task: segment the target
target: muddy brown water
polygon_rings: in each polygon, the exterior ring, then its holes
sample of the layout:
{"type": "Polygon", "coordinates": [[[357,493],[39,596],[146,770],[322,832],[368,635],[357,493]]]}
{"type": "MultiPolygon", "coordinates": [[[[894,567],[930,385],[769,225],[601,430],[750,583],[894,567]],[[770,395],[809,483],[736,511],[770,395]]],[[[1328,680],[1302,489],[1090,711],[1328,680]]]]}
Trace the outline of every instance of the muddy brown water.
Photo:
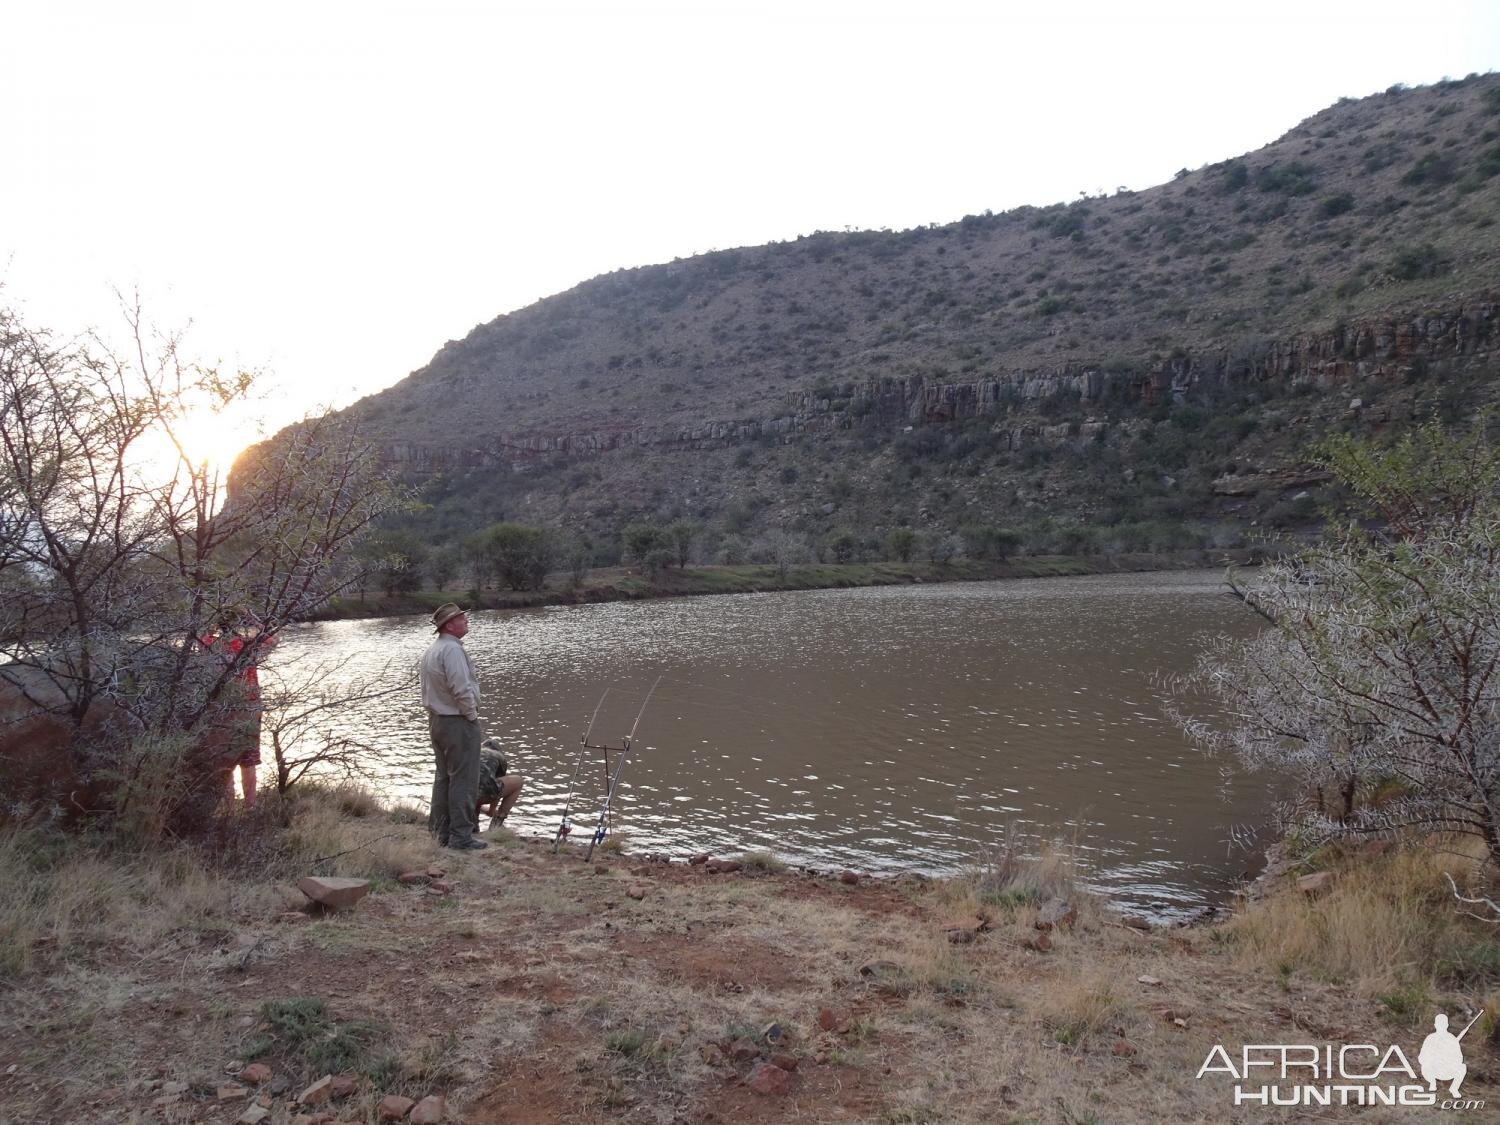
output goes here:
{"type": "MultiPolygon", "coordinates": [[[[525,835],[555,832],[577,761],[579,738],[606,687],[593,738],[617,741],[629,731],[648,689],[660,676],[615,801],[615,824],[636,851],[729,853],[764,847],[791,861],[821,868],[952,873],[1015,833],[1030,850],[1060,835],[1077,843],[1093,887],[1158,918],[1182,917],[1222,901],[1253,861],[1243,838],[1267,820],[1265,785],[1199,753],[1161,713],[1162,677],[1188,668],[1213,634],[1251,634],[1254,617],[1228,595],[1218,571],[739,595],[472,614],[467,645],[481,680],[484,731],[502,738],[528,787],[510,824],[525,835]]],[[[409,678],[432,633],[422,617],[311,624],[288,632],[272,663],[285,669],[328,658],[345,662],[335,678],[377,674],[409,678]]],[[[426,799],[432,770],[424,719],[415,688],[340,714],[340,729],[380,748],[379,785],[389,796],[426,799]]],[[[574,802],[575,840],[587,840],[602,797],[602,765],[591,751],[574,802]]]]}

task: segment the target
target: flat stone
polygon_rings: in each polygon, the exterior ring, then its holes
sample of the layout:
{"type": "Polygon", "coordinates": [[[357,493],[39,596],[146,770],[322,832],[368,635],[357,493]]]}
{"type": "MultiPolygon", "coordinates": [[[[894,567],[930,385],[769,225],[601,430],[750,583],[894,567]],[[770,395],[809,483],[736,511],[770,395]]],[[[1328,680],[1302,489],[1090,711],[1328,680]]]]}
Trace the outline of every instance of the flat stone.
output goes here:
{"type": "Polygon", "coordinates": [[[689,864],[695,866],[706,864],[711,857],[706,853],[693,856],[689,860],[689,864]]]}
{"type": "Polygon", "coordinates": [[[432,866],[426,869],[426,874],[431,878],[440,879],[446,876],[446,870],[437,866],[432,866]]]}
{"type": "Polygon", "coordinates": [[[452,892],[453,888],[452,884],[448,881],[439,879],[431,882],[428,889],[439,894],[447,894],[452,892]]]}
{"type": "Polygon", "coordinates": [[[1136,915],[1126,915],[1121,917],[1120,922],[1123,926],[1145,932],[1149,932],[1151,928],[1150,922],[1136,915]]]}
{"type": "Polygon", "coordinates": [[[339,910],[351,908],[370,891],[371,884],[370,880],[335,877],[308,876],[298,881],[297,887],[314,902],[328,909],[339,910]]]}
{"type": "Polygon", "coordinates": [[[405,885],[424,885],[431,881],[431,876],[424,872],[418,872],[414,871],[402,873],[398,877],[398,881],[405,885]]]}
{"type": "Polygon", "coordinates": [[[740,871],[744,865],[739,860],[727,859],[718,861],[718,870],[722,873],[732,873],[740,871]]]}
{"type": "Polygon", "coordinates": [[[781,1069],[789,1072],[793,1072],[797,1070],[799,1065],[799,1061],[798,1057],[787,1053],[776,1053],[771,1056],[770,1061],[773,1065],[781,1069]]]}
{"type": "Polygon", "coordinates": [[[754,1092],[763,1096],[771,1096],[782,1095],[788,1092],[793,1081],[790,1072],[768,1062],[764,1062],[757,1065],[746,1080],[746,1085],[754,1092]]]}
{"type": "Polygon", "coordinates": [[[382,1097],[376,1106],[377,1117],[383,1121],[397,1121],[405,1119],[416,1103],[413,1099],[393,1094],[382,1097]]]}
{"type": "Polygon", "coordinates": [[[1335,881],[1335,874],[1331,871],[1322,871],[1300,877],[1297,883],[1299,891],[1310,897],[1315,897],[1330,891],[1335,881]]]}
{"type": "Polygon", "coordinates": [[[236,1120],[236,1125],[258,1125],[271,1116],[270,1110],[257,1104],[250,1104],[236,1120]]]}
{"type": "Polygon", "coordinates": [[[1065,899],[1051,899],[1038,910],[1037,927],[1042,929],[1044,922],[1048,928],[1054,926],[1071,929],[1076,923],[1078,918],[1078,909],[1065,899]]]}
{"type": "Polygon", "coordinates": [[[348,1075],[337,1075],[332,1080],[331,1091],[333,1098],[344,1098],[356,1093],[359,1087],[358,1079],[348,1075]]]}
{"type": "Polygon", "coordinates": [[[297,1100],[298,1105],[319,1105],[327,1102],[332,1096],[332,1089],[333,1079],[331,1075],[325,1075],[302,1091],[297,1100]]]}
{"type": "Polygon", "coordinates": [[[216,1093],[217,1099],[222,1102],[236,1100],[248,1097],[250,1092],[247,1087],[236,1084],[225,1084],[217,1088],[216,1093]]]}
{"type": "Polygon", "coordinates": [[[738,1062],[748,1061],[758,1058],[762,1051],[748,1038],[742,1037],[735,1040],[731,1045],[728,1052],[731,1058],[738,1062]]]}
{"type": "Polygon", "coordinates": [[[436,1125],[444,1120],[446,1113],[446,1099],[438,1095],[429,1095],[416,1104],[408,1119],[414,1125],[436,1125]]]}
{"type": "Polygon", "coordinates": [[[820,1029],[824,1031],[832,1031],[836,1029],[839,1023],[839,1018],[831,1009],[825,1008],[820,1008],[816,1017],[816,1021],[820,1029]]]}

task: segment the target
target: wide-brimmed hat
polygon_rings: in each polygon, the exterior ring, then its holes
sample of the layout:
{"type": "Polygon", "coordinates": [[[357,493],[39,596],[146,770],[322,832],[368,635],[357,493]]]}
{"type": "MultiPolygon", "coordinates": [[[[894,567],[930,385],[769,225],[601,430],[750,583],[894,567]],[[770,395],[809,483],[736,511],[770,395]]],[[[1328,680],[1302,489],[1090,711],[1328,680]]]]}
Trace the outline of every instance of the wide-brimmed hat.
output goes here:
{"type": "Polygon", "coordinates": [[[439,629],[450,620],[467,612],[455,603],[445,603],[437,608],[432,615],[432,620],[435,630],[439,629]]]}

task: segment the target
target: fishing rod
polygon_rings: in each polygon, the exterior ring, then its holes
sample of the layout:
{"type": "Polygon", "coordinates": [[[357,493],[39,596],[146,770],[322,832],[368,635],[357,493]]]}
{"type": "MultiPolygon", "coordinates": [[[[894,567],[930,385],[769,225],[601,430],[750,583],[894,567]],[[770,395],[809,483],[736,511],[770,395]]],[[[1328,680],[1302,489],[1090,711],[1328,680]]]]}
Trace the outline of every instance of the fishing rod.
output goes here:
{"type": "MultiPolygon", "coordinates": [[[[659,675],[648,692],[629,734],[625,738],[621,747],[615,748],[618,752],[614,773],[608,784],[603,807],[585,859],[586,863],[591,859],[595,849],[603,840],[607,834],[607,827],[612,799],[617,789],[620,777],[631,750],[640,722],[645,710],[663,677],[659,675]]],[[[609,748],[605,746],[606,756],[609,748]]]]}
{"type": "Polygon", "coordinates": [[[1456,1038],[1458,1041],[1462,1039],[1484,1013],[1482,1008],[1479,1013],[1474,1017],[1464,1029],[1456,1038]]]}
{"type": "Polygon", "coordinates": [[[554,853],[559,851],[562,844],[571,831],[569,818],[571,803],[587,750],[590,745],[589,740],[601,708],[610,691],[607,687],[595,708],[587,728],[580,740],[580,745],[561,820],[554,842],[554,853]]]}

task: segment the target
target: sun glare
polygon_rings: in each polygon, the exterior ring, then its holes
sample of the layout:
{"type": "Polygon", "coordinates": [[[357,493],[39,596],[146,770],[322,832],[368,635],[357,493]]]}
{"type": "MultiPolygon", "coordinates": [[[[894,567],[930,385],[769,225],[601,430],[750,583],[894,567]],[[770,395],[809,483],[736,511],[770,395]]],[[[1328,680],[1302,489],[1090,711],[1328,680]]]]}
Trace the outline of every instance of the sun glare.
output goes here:
{"type": "Polygon", "coordinates": [[[209,474],[217,474],[222,485],[237,456],[259,436],[251,420],[222,413],[195,410],[174,421],[170,434],[162,427],[143,436],[137,447],[139,472],[146,483],[164,484],[175,475],[185,475],[189,465],[195,470],[204,466],[209,474]]]}

